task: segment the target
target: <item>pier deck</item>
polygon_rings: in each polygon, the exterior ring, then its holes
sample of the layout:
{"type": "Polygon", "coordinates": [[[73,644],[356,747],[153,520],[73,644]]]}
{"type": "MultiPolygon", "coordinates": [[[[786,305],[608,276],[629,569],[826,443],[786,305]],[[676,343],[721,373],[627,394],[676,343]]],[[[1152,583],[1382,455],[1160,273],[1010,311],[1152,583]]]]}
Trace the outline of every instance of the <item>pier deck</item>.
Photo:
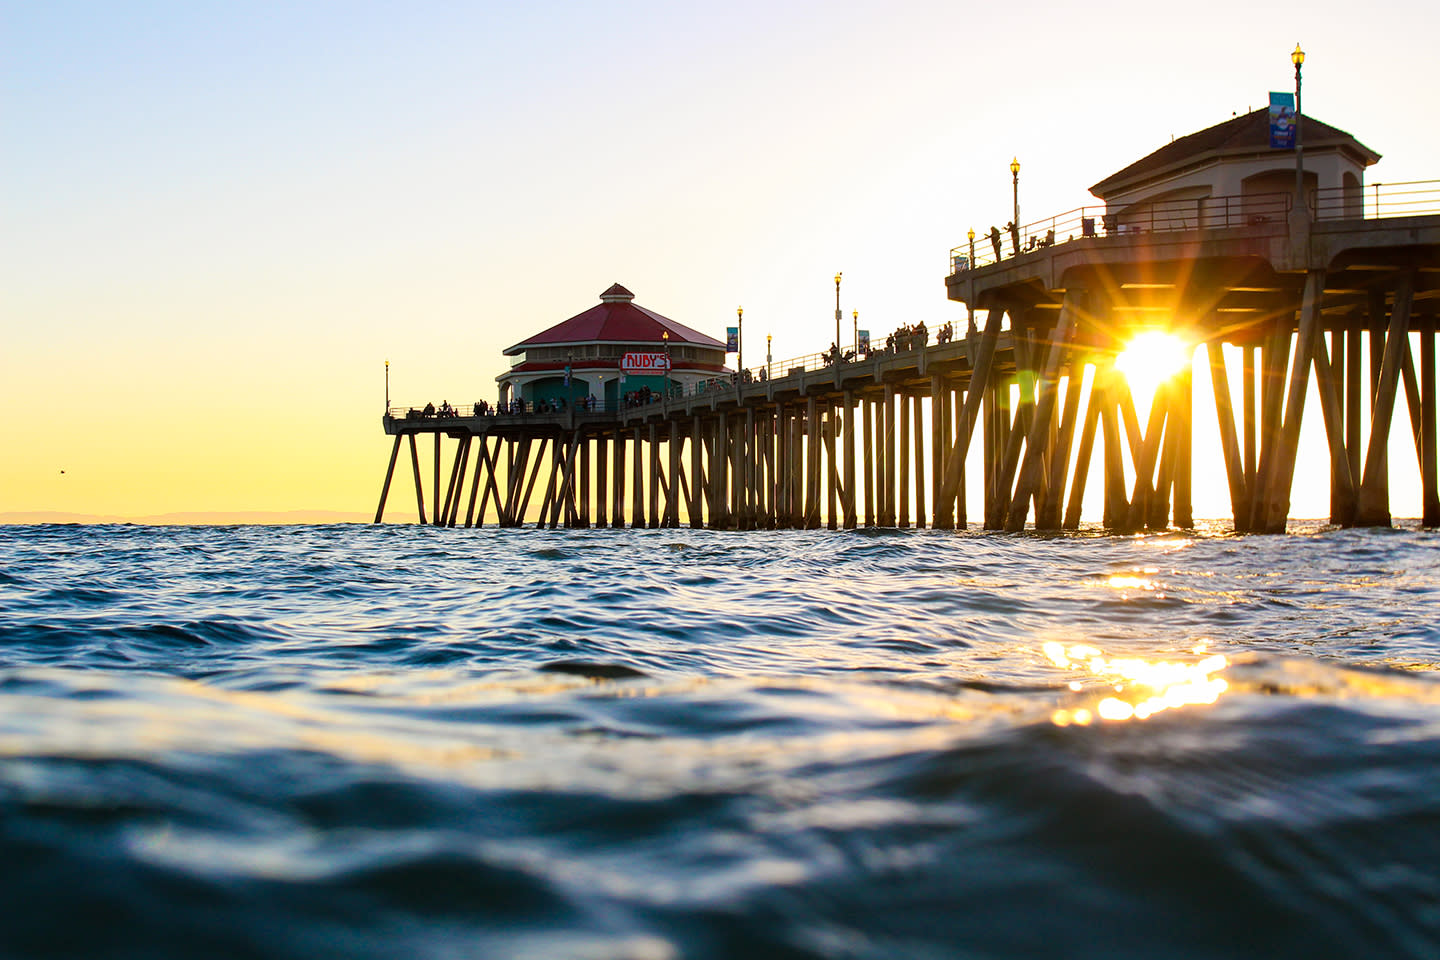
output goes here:
{"type": "Polygon", "coordinates": [[[986,528],[1077,528],[1091,459],[1098,455],[1104,475],[1104,524],[1117,532],[1189,525],[1194,402],[1187,370],[1158,390],[1145,425],[1114,359],[1138,330],[1163,330],[1204,348],[1237,531],[1284,530],[1306,395],[1316,386],[1331,460],[1332,522],[1367,525],[1390,523],[1387,442],[1396,402],[1406,402],[1422,481],[1424,524],[1440,525],[1436,480],[1435,330],[1440,303],[1440,212],[1383,218],[1335,217],[1256,216],[1253,196],[1248,219],[1106,234],[1054,242],[1054,236],[991,262],[952,251],[947,295],[969,307],[970,331],[946,344],[925,343],[850,360],[753,372],[754,379],[622,409],[412,419],[389,410],[382,424],[394,442],[376,519],[380,520],[403,442],[408,438],[420,521],[427,518],[416,437],[433,433],[435,452],[429,523],[472,526],[492,515],[500,525],[627,525],[657,527],[687,525],[735,528],[965,525],[965,462],[973,436],[981,442],[986,528]],[[1223,343],[1240,349],[1240,403],[1234,403],[1223,343]],[[441,485],[441,436],[454,441],[448,483],[441,485]],[[470,459],[475,461],[468,498],[463,494],[470,459]]]}

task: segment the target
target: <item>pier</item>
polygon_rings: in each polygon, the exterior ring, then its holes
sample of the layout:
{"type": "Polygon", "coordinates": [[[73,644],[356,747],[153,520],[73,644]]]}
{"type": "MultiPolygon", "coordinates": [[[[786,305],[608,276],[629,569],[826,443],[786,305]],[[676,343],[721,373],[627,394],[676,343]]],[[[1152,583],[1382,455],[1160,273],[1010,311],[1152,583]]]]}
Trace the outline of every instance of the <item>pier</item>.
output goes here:
{"type": "Polygon", "coordinates": [[[429,416],[405,406],[387,410],[382,423],[393,443],[375,519],[381,521],[402,452],[407,452],[419,522],[449,526],[690,527],[733,529],[896,527],[966,528],[966,483],[982,485],[985,530],[1078,529],[1091,470],[1103,476],[1103,526],[1117,533],[1192,526],[1193,427],[1197,416],[1215,416],[1221,447],[1199,455],[1223,461],[1236,532],[1279,532],[1285,529],[1307,396],[1315,390],[1329,454],[1332,523],[1349,527],[1391,523],[1388,445],[1397,405],[1408,415],[1421,480],[1423,525],[1440,526],[1436,463],[1435,329],[1440,305],[1440,182],[1375,185],[1374,209],[1349,173],[1343,187],[1170,198],[1086,208],[967,241],[951,251],[945,286],[964,332],[942,343],[929,334],[900,337],[886,349],[866,350],[862,344],[660,390],[645,403],[568,403],[542,413],[534,405],[429,416]],[[1214,393],[1197,408],[1190,365],[1160,385],[1142,424],[1133,391],[1114,361],[1135,335],[1151,330],[1174,335],[1208,368],[1214,393]],[[967,456],[978,442],[982,475],[966,477],[967,456]],[[428,490],[419,452],[427,443],[428,490]]]}

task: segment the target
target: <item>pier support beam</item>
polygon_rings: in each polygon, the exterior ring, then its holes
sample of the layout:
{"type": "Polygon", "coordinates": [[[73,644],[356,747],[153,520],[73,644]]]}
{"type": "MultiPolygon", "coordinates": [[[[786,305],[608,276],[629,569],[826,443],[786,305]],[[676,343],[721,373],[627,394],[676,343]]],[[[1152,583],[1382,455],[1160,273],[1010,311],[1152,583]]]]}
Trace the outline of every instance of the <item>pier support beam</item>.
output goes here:
{"type": "Polygon", "coordinates": [[[1383,356],[1374,395],[1370,434],[1356,517],[1356,526],[1388,526],[1391,522],[1388,494],[1387,446],[1399,376],[1406,344],[1414,291],[1414,273],[1407,270],[1401,277],[1385,334],[1383,356]]]}
{"type": "Polygon", "coordinates": [[[401,445],[402,435],[397,433],[392,448],[374,520],[375,525],[381,523],[385,505],[401,445]]]}

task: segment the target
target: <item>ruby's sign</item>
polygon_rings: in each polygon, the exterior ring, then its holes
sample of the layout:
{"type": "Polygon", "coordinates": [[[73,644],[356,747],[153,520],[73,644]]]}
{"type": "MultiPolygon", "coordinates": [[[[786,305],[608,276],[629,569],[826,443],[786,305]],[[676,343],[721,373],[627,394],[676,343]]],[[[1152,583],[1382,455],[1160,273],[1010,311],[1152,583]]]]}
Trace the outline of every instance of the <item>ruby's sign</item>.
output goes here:
{"type": "Polygon", "coordinates": [[[668,371],[670,367],[669,357],[664,353],[644,353],[632,352],[623,355],[620,362],[620,369],[627,374],[641,374],[664,373],[668,371]]]}

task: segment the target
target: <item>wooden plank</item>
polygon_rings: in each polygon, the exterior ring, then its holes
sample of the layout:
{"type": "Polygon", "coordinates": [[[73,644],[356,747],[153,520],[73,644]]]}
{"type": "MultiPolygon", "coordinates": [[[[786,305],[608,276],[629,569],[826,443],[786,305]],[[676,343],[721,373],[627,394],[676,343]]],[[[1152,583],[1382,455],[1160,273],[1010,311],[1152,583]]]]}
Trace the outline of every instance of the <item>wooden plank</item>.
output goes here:
{"type": "Polygon", "coordinates": [[[940,499],[950,503],[956,501],[965,459],[983,398],[990,384],[991,372],[1003,314],[1001,310],[989,310],[987,316],[985,328],[981,336],[967,391],[964,408],[960,416],[958,436],[945,465],[943,490],[940,499]]]}
{"type": "Polygon", "coordinates": [[[1421,471],[1422,487],[1422,526],[1429,528],[1440,526],[1440,486],[1437,482],[1437,407],[1436,384],[1436,316],[1432,311],[1423,319],[1419,340],[1421,359],[1421,390],[1423,402],[1421,471]]]}
{"type": "Polygon", "coordinates": [[[516,513],[513,519],[513,525],[518,527],[523,526],[533,491],[544,461],[546,448],[551,443],[550,438],[541,437],[533,457],[534,462],[527,485],[526,485],[516,513]]]}
{"type": "Polygon", "coordinates": [[[729,529],[731,520],[728,492],[728,474],[730,455],[730,432],[726,413],[722,411],[716,416],[711,462],[711,484],[712,528],[729,529]]]}
{"type": "MultiPolygon", "coordinates": [[[[1038,394],[1033,407],[1028,431],[1025,437],[1026,455],[1005,520],[1005,530],[1012,532],[1023,531],[1030,505],[1045,466],[1044,453],[1049,445],[1051,425],[1059,392],[1061,367],[1078,306],[1078,291],[1067,291],[1048,345],[1040,348],[1043,360],[1038,369],[1038,394]]],[[[1007,453],[1007,463],[1011,458],[1007,453]]]]}
{"type": "Polygon", "coordinates": [[[827,492],[827,508],[825,526],[830,530],[839,529],[838,503],[841,494],[840,469],[837,454],[837,434],[836,407],[827,403],[823,412],[825,457],[828,467],[825,473],[827,492]]]}
{"type": "Polygon", "coordinates": [[[852,391],[846,390],[843,395],[843,405],[844,415],[842,425],[844,436],[844,475],[843,482],[845,493],[843,500],[843,520],[845,529],[855,529],[857,525],[856,480],[856,426],[857,403],[852,391]]]}
{"type": "Polygon", "coordinates": [[[1236,532],[1249,531],[1253,497],[1258,480],[1258,463],[1256,385],[1255,346],[1246,344],[1243,349],[1242,384],[1242,401],[1246,500],[1243,517],[1236,515],[1236,532]]]}
{"type": "Polygon", "coordinates": [[[501,511],[502,503],[497,479],[499,443],[498,438],[495,453],[491,454],[486,444],[482,443],[481,452],[486,461],[486,488],[482,499],[477,521],[477,526],[483,526],[486,506],[493,493],[497,512],[497,525],[504,525],[505,518],[501,511]]]}
{"type": "Polygon", "coordinates": [[[1070,455],[1079,408],[1079,400],[1082,389],[1084,374],[1084,362],[1074,361],[1070,363],[1066,382],[1064,406],[1059,429],[1049,456],[1048,474],[1043,502],[1043,511],[1037,507],[1037,529],[1056,530],[1062,527],[1061,509],[1064,502],[1064,493],[1069,471],[1070,455]]]}
{"type": "Polygon", "coordinates": [[[683,474],[682,462],[683,442],[680,425],[678,419],[670,419],[669,424],[669,438],[668,443],[670,487],[667,492],[665,518],[665,526],[669,528],[679,527],[679,512],[683,474]]]}
{"type": "Polygon", "coordinates": [[[507,527],[516,526],[515,516],[519,506],[519,499],[523,494],[525,473],[527,468],[531,439],[528,435],[520,439],[511,438],[507,447],[507,459],[506,496],[503,503],[499,508],[501,526],[507,527]]]}
{"type": "Polygon", "coordinates": [[[652,421],[648,426],[649,464],[649,477],[647,489],[649,493],[648,510],[648,527],[653,529],[661,527],[661,498],[663,477],[661,471],[660,445],[657,422],[652,421]]]}
{"type": "Polygon", "coordinates": [[[551,529],[557,528],[563,512],[566,517],[566,527],[573,526],[574,509],[573,496],[576,486],[576,468],[581,440],[580,431],[577,430],[568,446],[562,447],[557,439],[555,449],[561,456],[558,464],[559,481],[552,509],[550,525],[551,529]]]}
{"type": "MultiPolygon", "coordinates": [[[[1262,361],[1259,436],[1259,458],[1255,485],[1252,489],[1252,510],[1248,530],[1255,532],[1266,532],[1271,508],[1272,490],[1277,482],[1276,462],[1283,432],[1285,370],[1290,351],[1290,332],[1287,328],[1275,330],[1262,348],[1262,361]]],[[[1305,370],[1308,375],[1308,362],[1305,370]]]]}
{"type": "Polygon", "coordinates": [[[393,445],[374,519],[373,523],[378,524],[382,522],[384,509],[401,445],[402,435],[397,433],[393,445]]]}
{"type": "Polygon", "coordinates": [[[894,406],[897,391],[888,382],[884,388],[884,398],[881,402],[881,419],[884,423],[884,428],[880,433],[880,464],[884,472],[880,485],[880,527],[894,527],[896,523],[896,413],[894,406]]]}
{"type": "Polygon", "coordinates": [[[1345,374],[1346,380],[1345,396],[1346,408],[1346,447],[1351,477],[1358,483],[1361,476],[1361,462],[1362,444],[1361,440],[1362,412],[1362,357],[1363,329],[1358,319],[1351,319],[1347,334],[1347,350],[1345,374]]]}
{"type": "Polygon", "coordinates": [[[580,528],[588,528],[590,524],[590,480],[591,476],[590,457],[590,438],[582,435],[578,451],[577,475],[576,522],[580,528]]]}
{"type": "Polygon", "coordinates": [[[1237,440],[1228,375],[1221,341],[1211,341],[1206,343],[1223,458],[1225,466],[1236,532],[1247,529],[1250,511],[1246,469],[1237,440]]]}
{"type": "Polygon", "coordinates": [[[1388,466],[1384,462],[1403,353],[1408,335],[1408,327],[1414,292],[1414,273],[1407,270],[1400,278],[1389,320],[1384,349],[1371,417],[1371,427],[1355,523],[1360,526],[1387,526],[1391,523],[1388,496],[1388,466]]]}
{"type": "MultiPolygon", "coordinates": [[[[1343,382],[1339,371],[1330,363],[1323,335],[1316,338],[1313,357],[1314,368],[1328,447],[1331,459],[1331,520],[1335,523],[1349,523],[1355,509],[1357,481],[1351,474],[1349,457],[1345,444],[1342,399],[1337,389],[1337,382],[1343,382]]],[[[1337,332],[1335,342],[1344,345],[1343,334],[1337,332]]],[[[1336,357],[1336,364],[1342,363],[1343,357],[1336,357]]]]}
{"type": "MultiPolygon", "coordinates": [[[[452,528],[459,520],[459,502],[465,494],[465,476],[469,471],[469,448],[475,444],[475,433],[467,433],[460,444],[465,453],[458,453],[459,459],[459,474],[455,480],[455,502],[451,506],[448,525],[452,528]]],[[[480,476],[480,469],[475,467],[475,476],[480,476]]]]}
{"type": "Polygon", "coordinates": [[[926,527],[926,496],[925,489],[923,409],[921,396],[917,394],[912,397],[913,416],[914,470],[915,490],[914,494],[915,516],[915,527],[918,529],[926,527]]]}
{"type": "Polygon", "coordinates": [[[819,529],[821,522],[821,487],[820,476],[821,456],[820,425],[817,398],[812,394],[807,398],[805,431],[806,453],[806,475],[805,528],[810,529],[819,529]]]}
{"type": "Polygon", "coordinates": [[[640,529],[646,527],[645,483],[645,451],[643,445],[642,427],[638,424],[633,427],[632,444],[634,449],[631,458],[631,529],[640,529]]]}
{"type": "Polygon", "coordinates": [[[1148,530],[1168,530],[1173,483],[1178,452],[1178,411],[1181,401],[1178,384],[1173,379],[1168,385],[1167,414],[1161,446],[1156,482],[1149,499],[1144,524],[1148,530]]]}
{"type": "Polygon", "coordinates": [[[1193,349],[1192,357],[1177,375],[1178,400],[1176,412],[1176,440],[1173,490],[1174,494],[1174,507],[1173,514],[1175,526],[1186,530],[1193,529],[1192,472],[1193,416],[1193,349]]]}
{"type": "Polygon", "coordinates": [[[1119,395],[1123,380],[1110,368],[1106,368],[1104,380],[1105,399],[1101,406],[1101,412],[1104,447],[1104,484],[1105,498],[1103,525],[1108,529],[1117,530],[1128,523],[1129,505],[1125,492],[1124,455],[1120,433],[1122,414],[1119,395]]]}
{"type": "Polygon", "coordinates": [[[453,528],[457,524],[460,501],[463,495],[465,477],[468,471],[469,456],[472,440],[472,435],[467,434],[458,441],[455,456],[455,465],[452,469],[452,490],[447,495],[446,527],[453,528]]]}
{"type": "Polygon", "coordinates": [[[626,475],[625,471],[626,455],[626,437],[623,429],[617,427],[612,445],[612,480],[613,488],[611,522],[612,530],[625,527],[625,493],[626,475]]]}
{"type": "Polygon", "coordinates": [[[1168,411],[1170,387],[1169,383],[1163,383],[1156,388],[1139,454],[1134,463],[1136,474],[1127,517],[1120,528],[1123,532],[1134,532],[1148,521],[1150,504],[1154,493],[1154,476],[1168,411]]]}
{"type": "MultiPolygon", "coordinates": [[[[1335,411],[1338,418],[1336,428],[1341,448],[1345,450],[1345,394],[1346,336],[1343,320],[1330,331],[1329,377],[1323,379],[1317,369],[1317,380],[1328,379],[1331,392],[1335,400],[1335,411]]],[[[1343,481],[1338,471],[1332,466],[1330,506],[1330,522],[1337,525],[1348,524],[1353,513],[1353,503],[1345,503],[1342,499],[1343,481]]],[[[1327,412],[1325,423],[1328,441],[1332,424],[1327,412]]],[[[1329,411],[1329,406],[1322,396],[1322,413],[1329,411]]],[[[1345,473],[1349,474],[1347,453],[1345,473]]]]}
{"type": "Polygon", "coordinates": [[[433,464],[434,482],[432,502],[432,520],[435,525],[440,525],[444,522],[441,510],[441,490],[440,486],[441,464],[441,434],[437,429],[434,434],[434,453],[433,464]]]}
{"type": "Polygon", "coordinates": [[[702,460],[704,449],[704,444],[702,436],[703,426],[702,418],[697,415],[692,418],[691,425],[690,452],[691,465],[690,469],[691,481],[688,512],[689,516],[689,524],[692,529],[702,528],[704,523],[703,499],[704,495],[704,484],[702,460]]]}
{"type": "Polygon", "coordinates": [[[418,522],[422,525],[426,525],[426,517],[423,494],[423,487],[416,441],[416,437],[413,433],[408,435],[413,468],[418,517],[418,522]]]}
{"type": "Polygon", "coordinates": [[[1267,480],[1266,513],[1262,528],[1264,532],[1284,533],[1288,516],[1298,442],[1309,383],[1309,377],[1317,344],[1320,339],[1320,304],[1324,292],[1325,270],[1311,270],[1307,274],[1289,379],[1289,385],[1276,454],[1272,461],[1271,474],[1267,480]]]}
{"type": "Polygon", "coordinates": [[[1105,394],[1102,388],[1102,371],[1098,365],[1092,365],[1092,380],[1076,458],[1069,498],[1061,528],[1068,530],[1079,530],[1084,496],[1101,407],[1105,394]]]}
{"type": "MultiPolygon", "coordinates": [[[[958,441],[957,431],[963,406],[962,396],[958,389],[950,388],[947,392],[946,439],[945,451],[941,459],[941,468],[942,478],[944,465],[949,463],[950,455],[958,441]]],[[[966,472],[966,459],[962,458],[958,464],[958,478],[955,497],[944,500],[947,510],[954,506],[953,527],[962,531],[968,528],[966,472]]]]}
{"type": "MultiPolygon", "coordinates": [[[[562,466],[563,452],[558,437],[551,445],[550,471],[536,522],[536,529],[543,529],[548,525],[553,503],[557,498],[558,488],[562,466]]],[[[543,459],[543,455],[537,457],[536,465],[538,469],[543,459]]]]}
{"type": "MultiPolygon", "coordinates": [[[[1380,390],[1383,356],[1385,352],[1388,311],[1384,289],[1371,289],[1369,299],[1369,398],[1366,413],[1372,416],[1371,430],[1374,426],[1373,413],[1380,390]]],[[[1362,457],[1361,470],[1355,475],[1363,477],[1372,473],[1376,476],[1375,487],[1384,487],[1388,492],[1388,444],[1378,450],[1378,460],[1373,463],[1362,457]]]]}
{"type": "Polygon", "coordinates": [[[1422,421],[1423,417],[1422,404],[1408,333],[1404,345],[1402,360],[1402,380],[1407,401],[1409,417],[1417,459],[1417,464],[1423,460],[1422,421]]]}
{"type": "Polygon", "coordinates": [[[898,406],[898,473],[897,482],[898,508],[896,524],[898,528],[909,528],[910,521],[910,408],[908,395],[898,391],[896,398],[898,406]]]}
{"type": "MultiPolygon", "coordinates": [[[[1131,389],[1125,377],[1117,372],[1113,378],[1112,389],[1117,401],[1117,408],[1123,420],[1125,437],[1133,466],[1141,460],[1146,434],[1141,431],[1131,389]]],[[[1154,402],[1152,398],[1152,411],[1154,402]]]]}
{"type": "Polygon", "coordinates": [[[488,441],[488,436],[482,434],[478,439],[479,451],[476,455],[476,465],[466,512],[464,527],[468,528],[472,527],[474,519],[474,511],[482,484],[482,470],[486,457],[486,448],[488,441]]]}
{"type": "Polygon", "coordinates": [[[609,463],[609,437],[602,433],[595,437],[596,446],[595,463],[596,476],[595,487],[595,525],[602,528],[609,526],[610,479],[608,471],[609,463]]]}
{"type": "Polygon", "coordinates": [[[764,529],[764,508],[765,496],[763,486],[764,477],[763,455],[764,416],[754,404],[746,407],[747,457],[746,483],[747,489],[747,517],[748,529],[764,529]]]}
{"type": "Polygon", "coordinates": [[[982,528],[993,514],[996,488],[997,451],[1000,447],[998,405],[998,391],[993,384],[984,388],[984,396],[982,403],[984,414],[984,424],[982,444],[982,528]]]}

